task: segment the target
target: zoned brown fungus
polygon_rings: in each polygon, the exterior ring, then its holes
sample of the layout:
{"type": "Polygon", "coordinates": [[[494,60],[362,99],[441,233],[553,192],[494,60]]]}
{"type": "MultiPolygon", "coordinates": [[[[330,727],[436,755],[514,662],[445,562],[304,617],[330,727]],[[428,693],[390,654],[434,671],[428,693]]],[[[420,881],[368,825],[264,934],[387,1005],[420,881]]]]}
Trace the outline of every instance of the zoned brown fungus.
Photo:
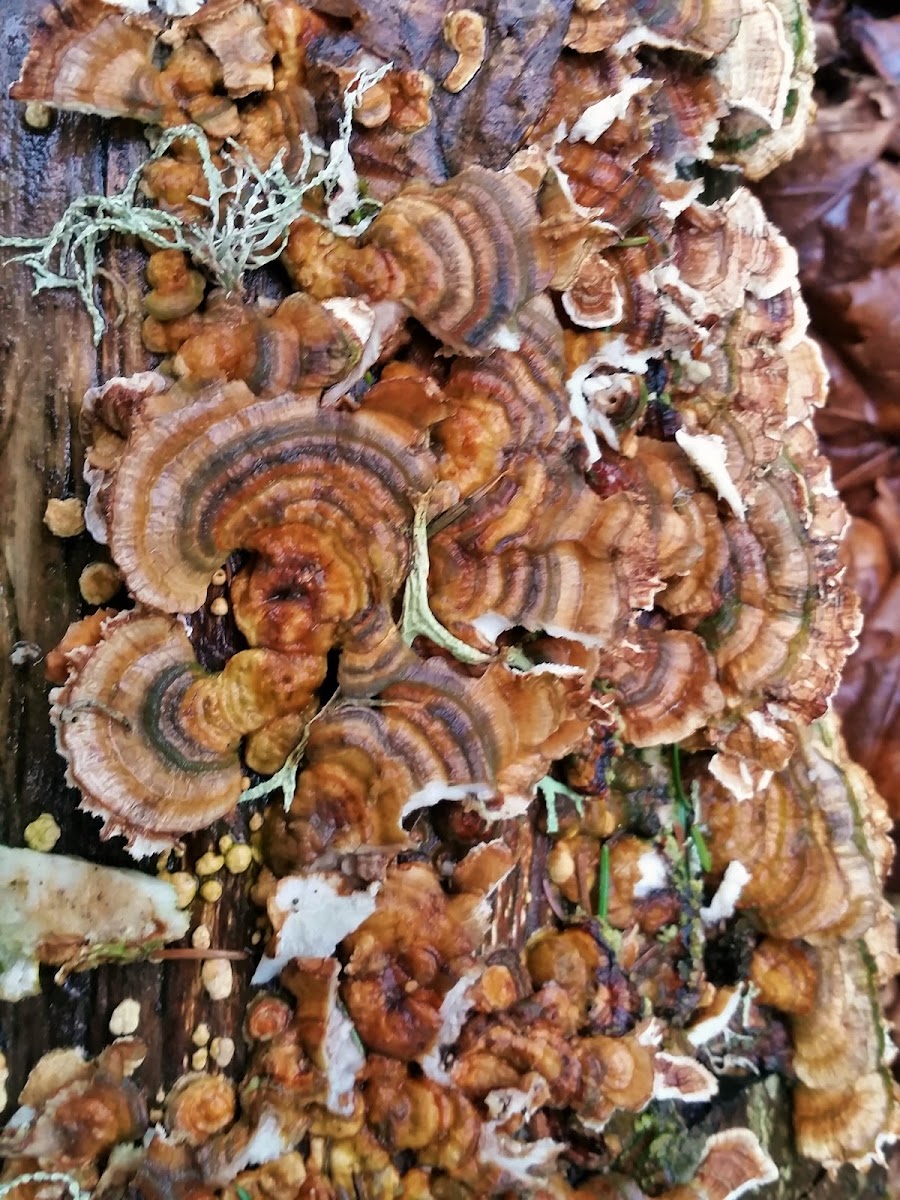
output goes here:
{"type": "MultiPolygon", "coordinates": [[[[810,96],[810,23],[790,0],[654,5],[642,0],[535,0],[534,20],[507,23],[438,5],[246,0],[155,0],[139,15],[93,0],[60,0],[39,30],[15,94],[60,106],[129,115],[170,128],[130,192],[80,205],[24,258],[45,286],[69,235],[85,256],[62,280],[88,286],[106,204],[128,229],[165,229],[148,264],[144,346],[163,358],[158,371],[111,381],[85,397],[89,531],[106,542],[137,607],[76,622],[48,660],[60,746],[88,809],[143,853],[228,815],[241,796],[243,769],[277,774],[250,795],[283,790],[264,816],[254,896],[272,923],[253,985],[281,984],[296,1002],[262,994],[246,1016],[252,1056],[243,1083],[188,1075],[164,1106],[169,1128],[139,1147],[140,1122],[115,1121],[84,1145],[110,1159],[105,1182],[78,1138],[80,1186],[196,1200],[315,1200],[360,1194],[423,1200],[512,1195],[644,1198],[636,1178],[621,1178],[633,1137],[682,1120],[672,1105],[713,1100],[721,1071],[794,1072],[796,1145],[829,1167],[874,1160],[899,1128],[879,989],[895,969],[890,916],[879,896],[889,853],[883,808],[847,760],[825,713],[858,624],[841,557],[846,520],[812,430],[826,382],[796,281],[796,257],[728,164],[754,175],[797,142],[810,96]],[[279,259],[261,290],[241,277],[279,259]],[[277,280],[296,291],[269,300],[277,280]]],[[[774,1166],[749,1130],[724,1129],[706,1141],[692,1128],[689,1162],[667,1163],[646,1190],[667,1200],[731,1200],[774,1178],[774,1166]]],[[[33,1080],[34,1129],[48,1130],[33,1080]]]]}
{"type": "Polygon", "coordinates": [[[468,678],[450,663],[434,658],[417,665],[407,660],[399,678],[378,689],[376,700],[348,701],[319,716],[310,726],[303,768],[288,813],[271,808],[267,815],[266,840],[271,861],[279,871],[290,870],[294,863],[310,863],[326,852],[350,853],[374,847],[398,848],[409,843],[401,822],[410,814],[445,799],[470,799],[490,818],[521,813],[529,804],[533,789],[552,761],[580,743],[591,717],[580,678],[543,672],[517,673],[496,662],[478,679],[468,678]]]}
{"type": "Polygon", "coordinates": [[[70,676],[52,695],[59,750],[68,759],[68,777],[82,790],[82,806],[104,819],[103,836],[124,835],[132,852],[139,857],[167,847],[183,832],[204,827],[233,808],[240,796],[242,773],[237,751],[242,737],[287,712],[304,712],[321,681],[325,664],[320,658],[251,649],[233,657],[220,675],[208,675],[199,668],[187,634],[176,619],[133,611],[108,620],[95,644],[69,651],[70,676]]]}
{"type": "Polygon", "coordinates": [[[372,300],[397,299],[435,336],[456,352],[479,355],[497,346],[517,345],[516,315],[547,283],[551,273],[539,234],[535,199],[528,185],[511,171],[497,172],[469,166],[439,188],[412,182],[381,209],[357,247],[331,235],[311,241],[305,220],[288,241],[283,261],[297,283],[319,298],[359,294],[372,300]]]}
{"type": "MultiPolygon", "coordinates": [[[[61,4],[46,7],[18,82],[10,90],[14,100],[38,100],[55,106],[107,116],[126,116],[154,124],[163,124],[168,110],[159,70],[152,64],[156,37],[152,28],[140,23],[125,23],[119,10],[99,0],[62,0],[61,4]]],[[[177,104],[169,99],[169,113],[178,114],[177,104]]]]}
{"type": "Polygon", "coordinates": [[[772,776],[752,797],[739,803],[714,780],[700,782],[702,811],[709,827],[713,869],[721,873],[732,860],[740,861],[751,874],[737,902],[738,908],[752,910],[765,931],[779,938],[802,938],[815,945],[837,938],[844,940],[859,937],[872,925],[881,902],[881,881],[890,855],[884,806],[864,772],[849,761],[833,723],[822,721],[808,731],[797,731],[797,746],[786,768],[772,776]]]}
{"type": "MultiPolygon", "coordinates": [[[[397,533],[410,526],[414,503],[432,483],[432,461],[421,431],[395,415],[322,411],[314,397],[288,394],[268,399],[257,399],[243,383],[233,382],[203,390],[181,406],[153,417],[145,412],[135,419],[107,498],[111,552],[137,599],[168,612],[192,612],[203,603],[211,576],[237,548],[250,548],[270,530],[291,525],[313,540],[319,532],[356,549],[360,569],[374,594],[390,596],[402,584],[409,541],[397,533]]],[[[304,602],[304,582],[296,580],[298,600],[304,602]]],[[[358,614],[355,610],[342,614],[346,620],[358,614]]]]}
{"type": "Polygon", "coordinates": [[[145,1058],[147,1047],[136,1038],[117,1039],[93,1061],[86,1061],[82,1051],[61,1048],[47,1053],[33,1068],[21,1093],[20,1120],[0,1132],[0,1153],[8,1161],[19,1161],[26,1170],[50,1166],[52,1170],[69,1172],[90,1171],[119,1143],[130,1143],[142,1137],[148,1128],[147,1106],[139,1087],[128,1076],[145,1058]]]}

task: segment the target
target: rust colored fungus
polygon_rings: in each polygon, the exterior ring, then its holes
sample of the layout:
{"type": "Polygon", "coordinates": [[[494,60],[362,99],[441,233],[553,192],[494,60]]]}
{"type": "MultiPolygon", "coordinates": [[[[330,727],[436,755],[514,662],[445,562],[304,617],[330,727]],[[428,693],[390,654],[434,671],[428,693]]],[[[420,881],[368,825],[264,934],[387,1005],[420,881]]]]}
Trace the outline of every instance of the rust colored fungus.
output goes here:
{"type": "Polygon", "coordinates": [[[23,1161],[24,1170],[35,1169],[45,1160],[52,1161],[58,1170],[69,1171],[87,1168],[102,1160],[117,1144],[131,1142],[143,1136],[148,1126],[146,1103],[139,1087],[129,1077],[146,1055],[146,1047],[138,1039],[120,1039],[104,1050],[96,1060],[86,1061],[82,1052],[75,1050],[52,1050],[35,1065],[21,1093],[25,1117],[13,1128],[7,1127],[0,1136],[0,1152],[5,1158],[23,1161]]]}
{"type": "Polygon", "coordinates": [[[170,845],[185,830],[204,827],[233,808],[240,794],[242,773],[237,751],[242,737],[286,712],[304,712],[321,682],[325,665],[316,657],[265,650],[248,650],[232,658],[219,676],[201,671],[184,628],[173,618],[137,612],[120,614],[106,622],[96,645],[76,648],[68,654],[70,676],[53,695],[59,748],[69,762],[70,777],[82,790],[84,807],[104,819],[103,835],[125,834],[135,853],[143,855],[170,845]]]}
{"type": "MultiPolygon", "coordinates": [[[[139,1090],[124,1077],[139,1048],[119,1041],[92,1064],[70,1050],[39,1062],[0,1141],[13,1171],[63,1170],[105,1200],[334,1200],[338,1197],[732,1200],[776,1178],[769,1150],[717,1096],[719,1076],[792,1079],[796,1146],[831,1170],[878,1161],[900,1127],[880,992],[897,967],[883,885],[890,854],[883,803],[846,754],[828,707],[860,621],[845,569],[847,518],[812,430],[826,375],[797,284],[797,256],[744,185],[792,153],[810,116],[812,30],[806,11],[786,0],[653,4],[640,0],[536,0],[528,22],[428,3],[153,0],[141,14],[98,0],[57,0],[38,26],[14,97],[169,127],[129,195],[94,198],[26,259],[42,286],[74,283],[92,297],[100,223],[112,211],[150,247],[142,338],[159,367],[91,389],[82,403],[88,531],[107,546],[136,606],[78,620],[47,659],[59,745],[83,805],[141,856],[232,813],[250,770],[269,776],[248,797],[275,792],[244,861],[263,856],[251,893],[268,917],[243,1030],[250,1051],[243,1080],[191,1071],[169,1091],[152,1136],[139,1090]],[[63,260],[75,242],[85,248],[84,279],[63,260]],[[244,276],[270,262],[276,267],[259,287],[244,276]]],[[[848,546],[867,604],[887,579],[887,549],[863,531],[848,546]]],[[[3,981],[16,996],[36,987],[38,958],[3,931],[16,953],[3,981]]]]}
{"type": "MultiPolygon", "coordinates": [[[[370,599],[389,599],[403,581],[408,545],[401,531],[410,524],[414,502],[430,486],[433,467],[421,430],[394,415],[322,411],[313,396],[287,394],[267,399],[256,398],[243,383],[233,382],[179,397],[181,404],[155,416],[138,415],[106,498],[111,549],[137,599],[170,612],[192,612],[203,603],[211,576],[235,549],[253,550],[268,537],[283,540],[285,527],[294,526],[300,543],[320,537],[339,546],[360,579],[356,586],[370,599]]],[[[289,562],[283,590],[297,593],[297,607],[310,606],[309,630],[327,616],[326,586],[310,577],[308,594],[301,578],[291,582],[289,562]]],[[[364,612],[366,606],[350,596],[336,620],[350,621],[364,612]]],[[[276,543],[271,550],[276,561],[284,555],[276,543]]]]}
{"type": "Polygon", "coordinates": [[[858,938],[872,925],[881,902],[881,880],[891,853],[883,804],[863,771],[848,760],[832,723],[820,722],[808,733],[798,734],[797,747],[784,771],[779,772],[751,798],[737,804],[719,784],[701,784],[701,802],[711,835],[710,844],[714,870],[721,871],[734,859],[742,862],[751,875],[737,902],[739,908],[752,909],[764,930],[778,938],[802,938],[811,943],[858,938]]]}
{"type": "Polygon", "coordinates": [[[90,112],[105,116],[127,116],[158,125],[178,112],[177,103],[168,108],[159,70],[152,64],[156,36],[151,26],[123,21],[121,12],[99,0],[64,0],[63,4],[46,7],[18,82],[12,86],[11,95],[21,101],[35,100],[73,110],[90,112]]]}
{"type": "Polygon", "coordinates": [[[266,829],[269,851],[277,870],[290,869],[289,863],[313,861],[327,851],[354,852],[364,848],[401,847],[409,842],[401,824],[404,818],[445,798],[469,799],[495,818],[522,812],[528,806],[534,787],[553,760],[562,756],[582,739],[590,716],[572,701],[584,692],[579,680],[546,673],[518,673],[494,663],[480,679],[468,678],[437,658],[419,665],[404,658],[395,671],[401,678],[377,689],[377,700],[341,703],[311,725],[306,750],[306,764],[287,814],[270,808],[266,829]]]}

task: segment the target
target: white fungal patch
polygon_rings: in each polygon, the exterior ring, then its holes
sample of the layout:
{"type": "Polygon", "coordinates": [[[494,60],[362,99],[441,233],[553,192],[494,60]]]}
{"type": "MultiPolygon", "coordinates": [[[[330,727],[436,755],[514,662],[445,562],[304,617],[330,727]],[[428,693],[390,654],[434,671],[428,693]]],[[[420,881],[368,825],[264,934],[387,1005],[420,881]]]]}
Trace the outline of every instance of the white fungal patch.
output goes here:
{"type": "Polygon", "coordinates": [[[668,879],[668,865],[664,857],[655,850],[651,850],[641,855],[638,861],[639,878],[634,887],[633,893],[634,899],[640,899],[666,886],[668,879]]]}
{"type": "Polygon", "coordinates": [[[727,464],[727,447],[723,438],[715,434],[692,434],[680,428],[675,435],[676,441],[698,471],[715,489],[719,498],[725,501],[739,520],[745,520],[745,506],[736,486],[728,473],[727,464]]]}
{"type": "Polygon", "coordinates": [[[332,955],[339,942],[356,929],[376,910],[375,888],[343,895],[335,882],[341,878],[320,873],[301,876],[288,876],[282,879],[268,905],[269,915],[277,929],[274,955],[262,957],[252,979],[253,984],[265,983],[276,977],[292,958],[326,958],[332,955]]]}
{"type": "Polygon", "coordinates": [[[752,877],[746,867],[737,859],[729,863],[720,885],[708,906],[700,909],[701,920],[706,924],[713,924],[731,917],[734,913],[736,905],[745,887],[752,877]]]}
{"type": "Polygon", "coordinates": [[[650,78],[632,77],[625,80],[619,91],[589,106],[576,121],[568,135],[568,141],[573,142],[581,140],[593,144],[616,120],[624,117],[633,97],[649,88],[651,82],[650,78]]]}

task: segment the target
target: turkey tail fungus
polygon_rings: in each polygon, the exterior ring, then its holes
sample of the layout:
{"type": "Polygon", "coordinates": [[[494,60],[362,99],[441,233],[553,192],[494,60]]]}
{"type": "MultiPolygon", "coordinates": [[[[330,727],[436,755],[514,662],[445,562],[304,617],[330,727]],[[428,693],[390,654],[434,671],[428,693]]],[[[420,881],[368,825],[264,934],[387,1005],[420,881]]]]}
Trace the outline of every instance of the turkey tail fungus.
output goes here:
{"type": "MultiPolygon", "coordinates": [[[[121,932],[121,958],[150,953],[188,928],[167,901],[257,904],[255,995],[236,1025],[196,1026],[189,1071],[148,1104],[133,1073],[144,1050],[126,1035],[95,1056],[59,1049],[37,1062],[0,1141],[7,1162],[0,1192],[38,1185],[105,1197],[282,1200],[344,1197],[731,1200],[782,1179],[784,1198],[812,1197],[817,1171],[869,1167],[900,1134],[900,1108],[881,993],[898,966],[884,882],[892,854],[885,806],[868,776],[849,759],[830,704],[860,629],[859,603],[845,576],[846,514],[813,431],[828,379],[798,286],[798,257],[747,187],[795,151],[811,117],[813,24],[802,1],[533,0],[526,18],[491,4],[448,12],[430,0],[55,0],[38,20],[13,98],[79,113],[134,118],[153,130],[153,150],[121,191],[75,199],[48,236],[4,236],[42,288],[72,288],[104,335],[103,241],[114,232],[147,252],[140,370],[91,387],[81,404],[87,531],[107,548],[122,586],[109,605],[76,621],[47,659],[54,727],[76,805],[174,882],[146,891],[154,928],[121,932]],[[789,1092],[794,1136],[760,1108],[789,1092]],[[217,838],[188,872],[184,836],[217,838]],[[787,1165],[813,1159],[802,1186],[787,1165]]],[[[38,961],[84,966],[115,955],[107,931],[61,950],[29,874],[22,937],[2,923],[4,996],[35,991],[38,961]]],[[[174,955],[204,957],[199,980],[212,1003],[231,995],[237,951],[216,948],[204,923],[174,955]]],[[[61,889],[79,890],[90,867],[49,857],[61,889]]]]}

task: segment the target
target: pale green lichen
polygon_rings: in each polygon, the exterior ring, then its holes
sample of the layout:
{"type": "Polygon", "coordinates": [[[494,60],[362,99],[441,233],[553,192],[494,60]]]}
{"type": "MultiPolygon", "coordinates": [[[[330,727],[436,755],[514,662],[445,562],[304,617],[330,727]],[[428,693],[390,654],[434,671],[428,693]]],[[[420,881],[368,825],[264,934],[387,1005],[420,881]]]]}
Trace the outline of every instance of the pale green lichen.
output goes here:
{"type": "Polygon", "coordinates": [[[300,764],[304,755],[309,736],[309,726],[307,726],[297,745],[290,753],[281,768],[269,778],[264,780],[242,793],[239,802],[244,803],[257,800],[277,790],[281,790],[283,794],[283,804],[286,811],[290,808],[294,798],[297,776],[300,764]]]}
{"type": "Polygon", "coordinates": [[[546,825],[548,834],[556,834],[559,830],[558,814],[556,805],[558,797],[564,796],[572,800],[580,818],[584,816],[583,803],[584,797],[561,782],[548,775],[543,777],[535,786],[535,791],[543,797],[546,810],[546,825]]]}
{"type": "Polygon", "coordinates": [[[380,206],[374,199],[363,195],[350,152],[352,113],[363,93],[391,69],[389,64],[374,72],[360,71],[347,89],[337,138],[328,147],[303,133],[299,139],[300,167],[290,175],[285,169],[283,149],[264,170],[235,141],[227,140],[215,160],[204,130],[191,124],[165,130],[149,159],[134,171],[122,192],[112,196],[88,195],[74,200],[45,237],[0,236],[0,246],[22,250],[12,261],[22,262],[32,271],[35,293],[55,288],[75,289],[91,317],[95,343],[99,343],[106,323],[95,293],[100,279],[112,279],[100,262],[102,244],[113,234],[137,237],[155,248],[182,250],[228,293],[239,290],[244,275],[276,259],[284,248],[292,224],[304,213],[341,236],[357,237],[374,218],[380,206]],[[207,212],[206,220],[191,221],[141,202],[139,189],[147,166],[163,157],[177,141],[196,145],[208,195],[189,198],[207,212]],[[324,216],[305,210],[306,196],[321,188],[324,216]]]}
{"type": "Polygon", "coordinates": [[[447,650],[461,662],[473,665],[489,662],[491,656],[465,643],[440,624],[430,609],[427,592],[427,584],[430,566],[429,560],[427,518],[428,496],[416,508],[413,525],[413,552],[412,563],[405,586],[401,622],[401,637],[410,646],[418,635],[426,636],[435,644],[447,650]]]}

